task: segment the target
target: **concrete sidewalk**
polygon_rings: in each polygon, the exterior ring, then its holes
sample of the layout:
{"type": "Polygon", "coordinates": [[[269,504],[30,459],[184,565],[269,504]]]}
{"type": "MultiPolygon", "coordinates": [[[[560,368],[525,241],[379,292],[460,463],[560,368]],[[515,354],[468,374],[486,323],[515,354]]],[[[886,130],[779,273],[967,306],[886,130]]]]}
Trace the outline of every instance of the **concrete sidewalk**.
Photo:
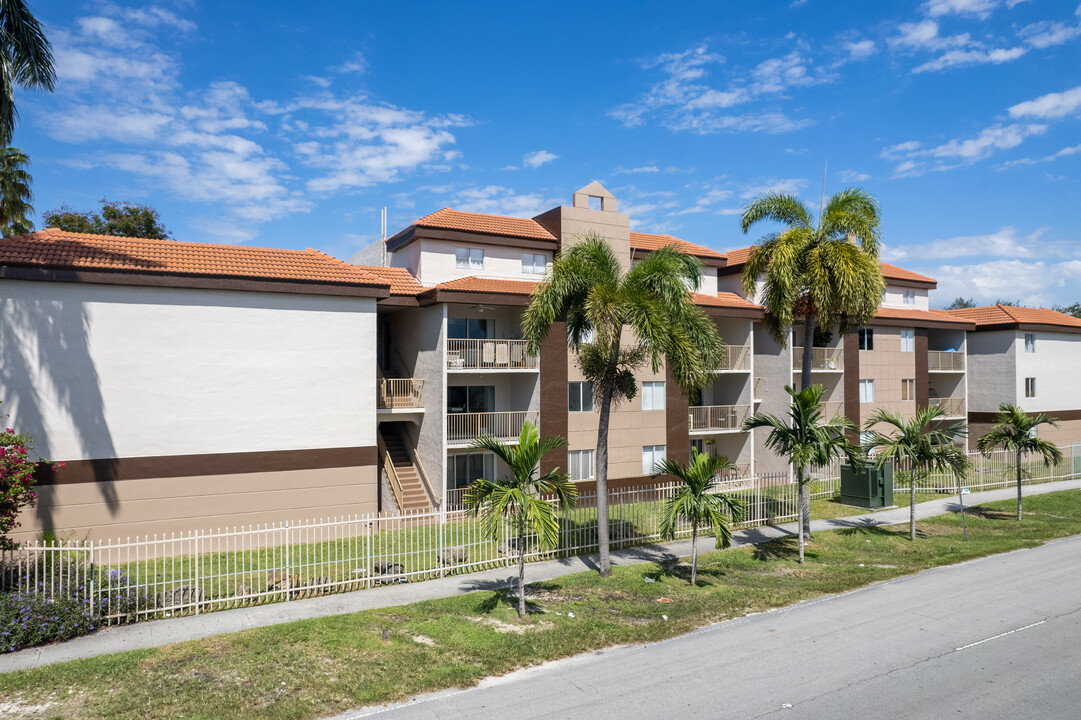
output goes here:
{"type": "MultiPolygon", "coordinates": [[[[0,673],[32,668],[83,658],[152,647],[300,620],[395,606],[476,591],[513,587],[517,582],[516,568],[504,568],[407,584],[393,585],[346,593],[106,628],[94,634],[59,644],[0,655],[0,673]]],[[[611,557],[614,566],[660,561],[691,555],[690,540],[612,551],[611,557]]],[[[526,564],[526,582],[542,581],[597,568],[596,554],[526,564]]],[[[909,520],[909,508],[904,508],[812,522],[812,531],[901,524],[909,520]]],[[[733,547],[755,544],[797,533],[796,523],[779,526],[763,526],[734,533],[733,547]]],[[[919,504],[916,508],[917,519],[959,511],[957,499],[946,498],[919,504]]],[[[1081,488],[1081,479],[1025,486],[1025,496],[1081,488]]],[[[974,493],[966,496],[966,505],[1016,498],[1016,488],[974,493]]]]}

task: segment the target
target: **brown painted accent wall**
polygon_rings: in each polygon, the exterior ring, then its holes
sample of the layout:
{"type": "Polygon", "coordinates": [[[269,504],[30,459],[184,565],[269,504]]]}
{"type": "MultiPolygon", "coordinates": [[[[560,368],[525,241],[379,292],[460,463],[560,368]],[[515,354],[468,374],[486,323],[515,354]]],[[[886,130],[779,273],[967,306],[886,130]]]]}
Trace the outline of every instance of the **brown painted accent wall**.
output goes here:
{"type": "Polygon", "coordinates": [[[689,456],[689,401],[673,378],[670,369],[666,374],[666,420],[667,424],[666,443],[666,456],[679,462],[686,462],[689,456]]]}
{"type": "Polygon", "coordinates": [[[917,409],[925,409],[929,403],[929,381],[928,358],[928,333],[926,328],[916,328],[914,332],[915,364],[915,382],[916,404],[917,409]]]}
{"type": "MultiPolygon", "coordinates": [[[[1081,410],[1047,410],[1045,411],[1038,411],[1055,418],[1060,421],[1068,421],[1081,420],[1081,410]]],[[[981,423],[986,424],[994,424],[997,416],[999,412],[968,412],[968,421],[973,424],[981,423]]],[[[1040,427],[1041,431],[1044,429],[1044,425],[1040,427]]],[[[1077,440],[1081,441],[1080,436],[1077,440]]]]}
{"type": "MultiPolygon", "coordinates": [[[[566,338],[566,322],[557,322],[552,324],[548,336],[541,345],[539,363],[540,403],[540,429],[543,437],[557,435],[568,438],[568,419],[567,390],[569,353],[566,338]]],[[[558,467],[565,473],[568,469],[568,457],[566,448],[560,448],[549,453],[540,461],[540,470],[542,474],[558,467]]]]}
{"type": "MultiPolygon", "coordinates": [[[[860,412],[859,389],[860,371],[858,330],[847,332],[844,338],[843,356],[844,370],[844,413],[858,428],[861,424],[862,420],[860,412]]],[[[853,442],[858,442],[858,432],[849,439],[853,442]]]]}
{"type": "Polygon", "coordinates": [[[38,486],[99,483],[157,478],[169,478],[325,469],[332,468],[374,466],[379,462],[376,446],[358,447],[166,456],[97,459],[65,461],[65,467],[55,471],[39,465],[38,486]]]}

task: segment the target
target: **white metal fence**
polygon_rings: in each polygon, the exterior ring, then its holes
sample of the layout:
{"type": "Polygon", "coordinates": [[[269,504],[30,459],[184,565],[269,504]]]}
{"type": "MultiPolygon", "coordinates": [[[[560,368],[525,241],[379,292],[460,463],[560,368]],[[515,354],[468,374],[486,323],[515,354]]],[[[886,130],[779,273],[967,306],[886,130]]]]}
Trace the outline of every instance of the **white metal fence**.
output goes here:
{"type": "MultiPolygon", "coordinates": [[[[27,544],[15,550],[0,552],[0,591],[75,597],[92,605],[107,624],[218,610],[368,588],[391,583],[416,581],[514,564],[520,555],[513,532],[504,527],[495,539],[484,533],[478,519],[463,511],[409,513],[397,516],[367,515],[103,541],[27,544]]],[[[660,505],[673,494],[677,484],[663,483],[609,491],[612,548],[651,544],[660,540],[660,505]]],[[[787,473],[727,481],[717,490],[739,496],[746,504],[746,515],[739,528],[795,520],[797,488],[787,473]]],[[[597,550],[596,493],[583,493],[573,509],[561,508],[558,548],[542,552],[530,536],[523,549],[529,561],[588,553],[597,550]]],[[[998,452],[990,458],[974,457],[973,468],[962,484],[975,490],[1010,486],[1015,481],[1013,456],[998,452]]],[[[1025,461],[1028,483],[1081,477],[1081,446],[1064,447],[1064,461],[1049,470],[1036,461],[1025,461]]],[[[833,496],[839,491],[838,467],[818,471],[811,489],[813,497],[833,496]]],[[[954,491],[955,479],[938,473],[918,486],[928,490],[954,491]]],[[[894,476],[897,491],[908,489],[903,468],[894,476]]],[[[679,536],[690,534],[689,526],[682,527],[679,536]]]]}

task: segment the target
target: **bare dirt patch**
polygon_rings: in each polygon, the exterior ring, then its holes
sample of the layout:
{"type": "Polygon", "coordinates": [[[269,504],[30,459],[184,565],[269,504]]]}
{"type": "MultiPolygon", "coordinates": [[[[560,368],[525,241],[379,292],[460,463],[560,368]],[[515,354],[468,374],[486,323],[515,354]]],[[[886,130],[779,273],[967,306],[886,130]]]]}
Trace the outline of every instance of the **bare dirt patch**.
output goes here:
{"type": "Polygon", "coordinates": [[[518,625],[504,622],[496,618],[490,617],[474,617],[469,620],[491,627],[498,633],[513,633],[521,635],[531,631],[544,630],[551,629],[555,625],[546,621],[541,621],[533,625],[518,625]]]}

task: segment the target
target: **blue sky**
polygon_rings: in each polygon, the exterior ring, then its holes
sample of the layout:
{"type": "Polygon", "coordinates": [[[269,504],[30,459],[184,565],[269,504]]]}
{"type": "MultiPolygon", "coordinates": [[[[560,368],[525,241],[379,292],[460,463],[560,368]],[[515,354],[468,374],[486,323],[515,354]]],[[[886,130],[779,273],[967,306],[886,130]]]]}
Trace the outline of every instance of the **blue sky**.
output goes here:
{"type": "Polygon", "coordinates": [[[36,2],[53,44],[59,75],[55,94],[22,93],[16,144],[31,154],[38,211],[65,205],[90,210],[102,197],[153,205],[177,239],[322,249],[343,259],[378,237],[380,208],[388,206],[390,233],[441,207],[526,217],[570,200],[572,191],[598,179],[616,195],[637,230],[669,233],[722,251],[747,245],[769,228],[742,235],[737,218],[746,200],[771,188],[792,191],[816,208],[827,161],[826,193],[860,184],[883,203],[885,259],[939,279],[938,305],[962,294],[983,302],[1014,297],[1035,305],[1081,301],[1081,9],[1076,0],[931,0],[927,2],[796,2],[608,3],[407,2],[217,3],[164,1],[160,3],[36,2]]]}

